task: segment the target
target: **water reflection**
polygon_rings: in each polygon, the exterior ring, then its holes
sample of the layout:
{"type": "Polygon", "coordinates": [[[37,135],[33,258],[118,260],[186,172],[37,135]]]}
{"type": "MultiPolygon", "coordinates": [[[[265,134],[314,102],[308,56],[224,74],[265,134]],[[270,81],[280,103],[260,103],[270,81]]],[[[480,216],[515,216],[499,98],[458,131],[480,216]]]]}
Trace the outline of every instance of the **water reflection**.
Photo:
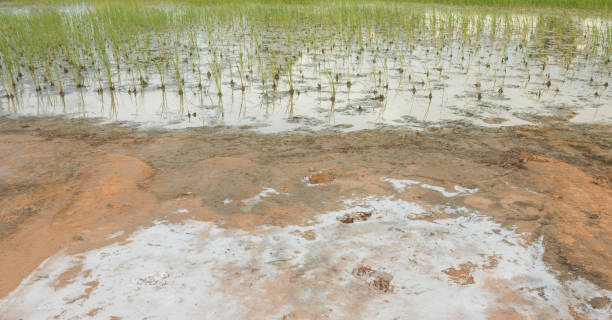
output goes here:
{"type": "MultiPolygon", "coordinates": [[[[230,33],[227,38],[215,44],[210,33],[191,31],[192,51],[176,53],[176,57],[165,63],[156,58],[150,65],[137,70],[117,65],[111,66],[107,75],[83,73],[83,86],[70,85],[60,76],[59,85],[42,83],[45,89],[39,90],[27,81],[21,82],[0,100],[0,113],[6,115],[65,115],[71,117],[94,118],[107,122],[119,121],[143,128],[177,128],[224,125],[253,127],[262,132],[279,132],[295,130],[318,130],[331,127],[353,130],[373,128],[380,124],[401,125],[417,128],[461,122],[490,126],[526,124],[531,115],[573,115],[573,121],[612,123],[612,92],[607,85],[610,81],[610,64],[602,59],[606,53],[604,46],[573,38],[561,45],[546,37],[540,39],[533,26],[527,26],[525,34],[501,35],[501,26],[482,33],[469,29],[467,35],[451,34],[446,36],[423,34],[399,36],[388,42],[371,38],[372,34],[354,34],[355,38],[322,40],[309,45],[298,31],[292,49],[278,39],[278,30],[264,30],[259,38],[246,38],[244,33],[230,33]]],[[[602,26],[603,21],[589,21],[586,26],[602,26]]],[[[159,48],[154,48],[146,54],[155,55],[159,48]]]]}

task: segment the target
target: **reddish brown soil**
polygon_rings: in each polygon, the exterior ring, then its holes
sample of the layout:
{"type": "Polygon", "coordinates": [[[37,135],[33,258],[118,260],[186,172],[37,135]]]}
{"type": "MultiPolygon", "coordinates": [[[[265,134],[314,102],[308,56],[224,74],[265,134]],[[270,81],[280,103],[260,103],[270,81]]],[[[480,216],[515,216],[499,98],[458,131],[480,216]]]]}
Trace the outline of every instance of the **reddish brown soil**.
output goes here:
{"type": "Polygon", "coordinates": [[[328,170],[324,170],[319,172],[313,173],[309,179],[309,183],[312,184],[327,184],[331,183],[334,179],[335,178],[333,173],[328,170]]]}
{"type": "Polygon", "coordinates": [[[353,223],[357,221],[365,221],[369,219],[373,213],[369,212],[354,212],[356,213],[346,214],[338,218],[339,221],[343,223],[353,223]]]}
{"type": "MultiPolygon", "coordinates": [[[[527,234],[528,240],[543,237],[546,250],[545,260],[565,278],[582,276],[607,289],[612,289],[612,217],[612,129],[608,126],[581,126],[547,120],[537,126],[486,130],[470,128],[419,133],[397,129],[343,133],[259,135],[250,132],[218,128],[170,132],[145,132],[110,126],[98,126],[78,120],[37,119],[0,119],[0,226],[0,298],[12,290],[45,259],[62,250],[72,253],[126,239],[132,231],[160,219],[178,221],[187,218],[214,221],[222,225],[247,229],[263,224],[282,225],[306,223],[314,214],[343,207],[341,200],[375,194],[384,195],[394,194],[393,187],[380,177],[413,179],[451,189],[456,184],[480,190],[474,195],[443,199],[441,194],[427,189],[417,188],[398,196],[429,208],[443,200],[475,209],[527,234]],[[265,186],[290,195],[264,198],[260,202],[248,207],[241,201],[259,194],[265,186]],[[313,188],[302,182],[304,176],[312,176],[310,183],[322,185],[313,188]],[[112,240],[107,236],[120,231],[124,232],[112,240]]],[[[469,268],[457,266],[448,273],[457,274],[457,281],[469,281],[469,268]]],[[[385,276],[371,280],[375,289],[385,291],[385,276]]],[[[314,239],[317,234],[303,233],[306,239],[314,239]]]]}
{"type": "Polygon", "coordinates": [[[368,266],[360,265],[353,270],[353,275],[361,279],[367,283],[370,287],[380,292],[385,293],[393,291],[393,286],[389,285],[394,277],[390,274],[385,272],[381,272],[373,269],[368,266]]]}
{"type": "Polygon", "coordinates": [[[455,268],[448,268],[442,271],[448,275],[449,275],[450,279],[454,282],[461,285],[467,285],[475,283],[472,274],[473,271],[477,266],[473,264],[468,262],[469,263],[464,263],[455,268]]]}

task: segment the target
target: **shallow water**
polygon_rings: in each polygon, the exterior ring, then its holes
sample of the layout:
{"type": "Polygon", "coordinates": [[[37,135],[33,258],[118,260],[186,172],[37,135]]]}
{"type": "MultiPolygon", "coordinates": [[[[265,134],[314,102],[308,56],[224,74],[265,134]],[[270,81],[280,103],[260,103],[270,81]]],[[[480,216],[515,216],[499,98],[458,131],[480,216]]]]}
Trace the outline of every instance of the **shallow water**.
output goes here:
{"type": "Polygon", "coordinates": [[[14,3],[8,2],[6,3],[0,3],[0,13],[20,14],[25,15],[38,13],[50,10],[56,10],[60,12],[73,14],[82,13],[92,9],[91,7],[83,3],[79,4],[61,5],[62,6],[54,5],[24,5],[20,3],[14,3]]]}
{"type": "MultiPolygon", "coordinates": [[[[116,89],[109,91],[104,74],[96,76],[87,71],[83,89],[70,84],[69,74],[62,75],[66,81],[64,97],[58,94],[57,88],[44,84],[41,92],[35,91],[31,82],[22,82],[14,99],[0,99],[0,114],[7,116],[42,116],[57,115],[99,119],[103,122],[121,122],[134,127],[178,129],[188,127],[226,125],[250,127],[262,132],[313,131],[329,128],[345,131],[374,128],[380,125],[396,125],[419,129],[431,126],[452,126],[462,123],[491,127],[527,124],[535,116],[551,115],[588,123],[612,123],[612,91],[609,87],[610,65],[603,43],[593,44],[588,37],[572,37],[566,44],[549,35],[536,33],[536,26],[527,26],[528,33],[521,36],[497,26],[496,32],[475,34],[472,26],[467,36],[417,33],[415,39],[397,36],[388,42],[371,34],[349,39],[339,38],[330,28],[290,31],[264,28],[255,36],[237,27],[229,30],[217,25],[217,35],[200,31],[192,40],[198,43],[194,51],[182,50],[177,53],[185,88],[180,95],[170,62],[164,66],[165,89],[160,89],[161,79],[155,66],[149,64],[143,71],[148,85],[142,88],[135,70],[128,63],[112,69],[116,89]],[[220,69],[221,89],[216,88],[214,70],[220,69]],[[315,32],[320,37],[314,45],[307,38],[315,32]],[[294,94],[290,90],[289,61],[291,65],[294,94]],[[289,33],[295,40],[278,40],[289,33]],[[565,64],[567,53],[572,57],[570,63],[565,64]],[[568,52],[560,53],[558,48],[567,48],[568,52]]],[[[606,33],[608,21],[584,19],[575,22],[576,26],[590,30],[594,26],[606,33]]],[[[516,14],[512,27],[518,29],[534,21],[516,14]]],[[[156,47],[140,54],[158,59],[166,47],[156,47]]],[[[172,46],[189,42],[185,38],[172,46]]]]}

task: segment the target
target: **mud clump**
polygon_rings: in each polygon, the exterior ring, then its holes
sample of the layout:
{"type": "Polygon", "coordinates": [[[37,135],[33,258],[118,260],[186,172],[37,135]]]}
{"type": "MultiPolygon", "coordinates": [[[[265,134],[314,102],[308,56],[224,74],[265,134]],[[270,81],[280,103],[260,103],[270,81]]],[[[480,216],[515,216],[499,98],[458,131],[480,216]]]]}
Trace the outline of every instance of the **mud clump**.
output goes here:
{"type": "Polygon", "coordinates": [[[357,276],[358,277],[363,277],[368,275],[375,271],[370,268],[371,267],[361,265],[359,266],[353,270],[353,274],[357,276]]]}
{"type": "Polygon", "coordinates": [[[346,214],[336,219],[342,223],[349,224],[358,221],[365,221],[369,219],[372,215],[372,213],[370,212],[354,212],[356,213],[346,214]]]}
{"type": "Polygon", "coordinates": [[[373,287],[379,291],[383,292],[387,292],[392,291],[392,286],[391,288],[390,283],[393,277],[390,274],[386,273],[382,273],[375,278],[371,284],[373,287]]]}
{"type": "Polygon", "coordinates": [[[308,181],[311,184],[328,184],[332,182],[335,178],[335,176],[332,172],[328,170],[324,170],[319,172],[313,173],[310,177],[308,181]]]}
{"type": "Polygon", "coordinates": [[[609,297],[596,297],[589,300],[589,304],[595,309],[603,309],[607,307],[610,304],[611,300],[609,297]]]}
{"type": "Polygon", "coordinates": [[[304,239],[309,240],[315,240],[316,238],[316,232],[315,234],[314,230],[306,230],[308,231],[304,231],[301,235],[304,239]]]}
{"type": "Polygon", "coordinates": [[[391,284],[393,277],[390,273],[377,271],[368,266],[360,265],[352,271],[352,274],[361,279],[365,281],[371,287],[382,293],[393,292],[393,287],[391,284]]]}
{"type": "Polygon", "coordinates": [[[460,264],[457,268],[453,268],[453,267],[442,270],[442,272],[446,274],[450,277],[451,281],[457,284],[464,285],[474,284],[475,282],[472,273],[476,266],[469,262],[467,263],[460,264]]]}

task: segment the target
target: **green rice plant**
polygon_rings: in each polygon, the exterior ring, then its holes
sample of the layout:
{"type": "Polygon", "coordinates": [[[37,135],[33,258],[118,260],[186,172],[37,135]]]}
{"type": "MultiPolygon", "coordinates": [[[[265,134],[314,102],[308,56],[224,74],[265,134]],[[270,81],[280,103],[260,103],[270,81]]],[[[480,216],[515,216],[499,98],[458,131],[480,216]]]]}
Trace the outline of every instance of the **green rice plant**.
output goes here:
{"type": "Polygon", "coordinates": [[[173,56],[172,63],[174,71],[175,80],[177,81],[178,92],[182,97],[183,93],[183,79],[181,75],[179,60],[178,54],[175,50],[174,58],[173,56]]]}
{"type": "Polygon", "coordinates": [[[332,76],[331,70],[326,73],[327,74],[329,83],[330,85],[331,93],[330,100],[333,102],[335,102],[336,98],[336,91],[334,79],[332,76]]]}
{"type": "Polygon", "coordinates": [[[214,82],[217,90],[217,94],[218,96],[222,96],[222,72],[221,67],[219,63],[218,53],[216,49],[212,49],[210,65],[211,67],[211,71],[213,75],[215,82],[214,82]]]}
{"type": "Polygon", "coordinates": [[[244,74],[244,65],[243,52],[241,47],[240,51],[239,56],[238,70],[241,88],[241,91],[245,91],[244,74]]]}
{"type": "MultiPolygon", "coordinates": [[[[25,15],[3,11],[0,15],[0,72],[3,91],[8,97],[25,90],[43,90],[49,85],[52,92],[61,91],[90,84],[98,90],[106,86],[112,91],[126,86],[135,91],[138,82],[143,87],[150,82],[159,82],[161,89],[166,87],[167,75],[176,80],[179,94],[191,84],[203,87],[203,65],[208,65],[210,77],[219,95],[227,85],[221,81],[225,71],[231,87],[237,81],[242,90],[250,83],[261,81],[260,93],[268,97],[268,87],[276,88],[286,78],[290,95],[301,90],[300,83],[313,82],[305,90],[328,80],[335,99],[335,85],[341,81],[350,88],[363,73],[370,76],[373,91],[387,90],[390,82],[397,81],[399,89],[405,76],[415,92],[413,77],[420,77],[411,68],[413,54],[426,65],[425,78],[430,95],[432,84],[448,76],[448,70],[459,65],[468,79],[479,78],[487,89],[503,89],[507,70],[512,70],[507,57],[525,60],[526,88],[533,74],[541,83],[554,65],[564,65],[564,80],[570,79],[573,73],[584,73],[596,83],[602,82],[611,56],[612,31],[604,11],[598,15],[583,11],[571,16],[548,10],[522,10],[427,6],[416,6],[396,1],[315,1],[292,3],[271,0],[252,2],[245,8],[243,0],[214,1],[162,0],[164,8],[143,5],[144,1],[82,0],[90,6],[84,11],[72,12],[53,7],[25,15]],[[604,16],[598,20],[589,16],[604,16]]],[[[505,7],[510,3],[532,7],[526,0],[495,0],[486,4],[505,7]]],[[[568,0],[561,4],[551,0],[542,0],[550,6],[562,7],[571,2],[577,6],[586,6],[582,0],[568,0]]],[[[455,0],[453,4],[483,4],[485,0],[455,0]]],[[[271,92],[271,98],[279,97],[279,92],[271,92]]]]}
{"type": "Polygon", "coordinates": [[[291,57],[289,57],[287,61],[288,82],[289,86],[289,92],[292,97],[295,91],[294,89],[293,78],[293,58],[291,57]]]}

